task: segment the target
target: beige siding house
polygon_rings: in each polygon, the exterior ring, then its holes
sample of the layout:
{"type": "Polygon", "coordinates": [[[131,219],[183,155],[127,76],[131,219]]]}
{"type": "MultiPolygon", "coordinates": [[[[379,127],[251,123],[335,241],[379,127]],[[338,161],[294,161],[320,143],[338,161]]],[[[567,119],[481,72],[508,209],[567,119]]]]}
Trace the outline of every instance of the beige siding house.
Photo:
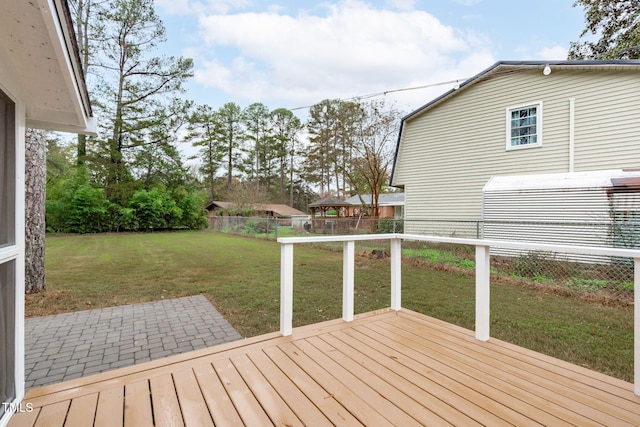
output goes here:
{"type": "MultiPolygon", "coordinates": [[[[445,94],[403,118],[393,169],[391,185],[405,189],[405,219],[440,219],[479,220],[482,214],[482,189],[492,176],[592,171],[640,167],[640,61],[595,61],[513,62],[501,61],[445,94]]],[[[416,232],[410,222],[406,226],[409,232],[416,232]]]]}

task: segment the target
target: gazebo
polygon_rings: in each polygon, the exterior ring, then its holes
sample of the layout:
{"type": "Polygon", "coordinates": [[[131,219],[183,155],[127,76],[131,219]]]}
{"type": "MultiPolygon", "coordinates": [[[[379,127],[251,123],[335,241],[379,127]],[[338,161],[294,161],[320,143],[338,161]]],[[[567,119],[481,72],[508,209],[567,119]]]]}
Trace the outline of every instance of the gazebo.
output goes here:
{"type": "Polygon", "coordinates": [[[320,232],[333,234],[334,230],[341,228],[348,229],[349,225],[347,220],[339,221],[338,218],[344,218],[348,216],[349,210],[352,205],[343,200],[333,197],[328,197],[308,205],[312,218],[311,228],[314,233],[320,232]],[[327,217],[327,212],[332,210],[335,210],[336,216],[327,217]],[[319,218],[316,216],[319,212],[319,218]]]}

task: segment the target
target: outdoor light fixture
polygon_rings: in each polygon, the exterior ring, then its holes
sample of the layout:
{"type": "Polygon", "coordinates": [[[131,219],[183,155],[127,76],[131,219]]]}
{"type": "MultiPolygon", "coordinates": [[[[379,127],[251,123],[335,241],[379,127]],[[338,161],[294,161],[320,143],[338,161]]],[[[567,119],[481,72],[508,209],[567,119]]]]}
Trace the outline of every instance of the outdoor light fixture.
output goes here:
{"type": "Polygon", "coordinates": [[[549,76],[547,75],[551,74],[551,69],[549,64],[547,63],[544,68],[543,70],[543,74],[546,76],[549,76]]]}

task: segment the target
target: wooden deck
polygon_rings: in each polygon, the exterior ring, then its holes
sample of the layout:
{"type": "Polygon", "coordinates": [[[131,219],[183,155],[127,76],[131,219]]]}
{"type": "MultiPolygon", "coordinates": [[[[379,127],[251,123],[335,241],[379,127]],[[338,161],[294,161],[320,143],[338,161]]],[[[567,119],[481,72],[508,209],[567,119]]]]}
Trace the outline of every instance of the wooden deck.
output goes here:
{"type": "Polygon", "coordinates": [[[366,425],[371,426],[464,425],[486,425],[615,426],[640,425],[640,397],[634,396],[632,384],[494,339],[487,342],[476,341],[472,332],[407,310],[385,311],[357,316],[350,324],[337,320],[295,329],[291,337],[282,337],[279,333],[265,335],[29,391],[22,404],[32,404],[35,410],[15,415],[8,426],[233,426],[366,425]]]}

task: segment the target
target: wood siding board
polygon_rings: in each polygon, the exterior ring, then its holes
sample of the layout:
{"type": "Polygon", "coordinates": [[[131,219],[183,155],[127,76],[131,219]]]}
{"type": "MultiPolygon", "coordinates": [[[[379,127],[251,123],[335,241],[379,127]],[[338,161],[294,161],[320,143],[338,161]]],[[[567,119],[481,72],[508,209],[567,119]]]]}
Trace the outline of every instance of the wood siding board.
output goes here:
{"type": "Polygon", "coordinates": [[[462,398],[487,410],[493,415],[499,417],[504,422],[514,425],[543,425],[524,415],[517,409],[519,402],[511,396],[501,390],[494,388],[465,373],[459,372],[438,360],[425,355],[417,350],[410,348],[408,340],[396,335],[391,338],[385,335],[383,330],[375,327],[377,325],[368,325],[362,327],[354,328],[359,332],[377,341],[389,351],[394,351],[394,360],[411,369],[417,373],[422,372],[426,369],[431,372],[430,376],[437,382],[462,398]]]}
{"type": "MultiPolygon", "coordinates": [[[[397,375],[390,375],[391,371],[365,357],[363,352],[355,350],[346,343],[330,335],[326,335],[321,338],[315,337],[307,341],[342,366],[349,369],[358,378],[366,378],[366,382],[391,402],[422,425],[450,425],[450,423],[429,409],[429,402],[420,400],[417,387],[409,385],[408,381],[397,375]]],[[[474,421],[466,417],[462,420],[466,426],[474,425],[474,421]]]]}
{"type": "Polygon", "coordinates": [[[70,404],[69,400],[50,405],[42,408],[35,423],[35,427],[62,427],[66,418],[70,404]]]}
{"type": "Polygon", "coordinates": [[[254,364],[246,355],[232,357],[231,361],[238,372],[270,418],[274,425],[281,426],[301,426],[305,425],[301,421],[254,364]]]}
{"type": "Polygon", "coordinates": [[[124,386],[114,386],[99,393],[96,411],[95,423],[95,427],[115,427],[124,425],[124,386]]]}
{"type": "Polygon", "coordinates": [[[242,420],[239,415],[234,405],[221,382],[213,366],[209,363],[205,364],[200,363],[194,367],[194,372],[212,417],[216,426],[237,425],[242,424],[242,420]]]}
{"type": "MultiPolygon", "coordinates": [[[[493,358],[463,353],[455,346],[449,347],[443,344],[440,336],[414,335],[415,330],[408,328],[397,328],[391,325],[379,325],[393,334],[397,334],[414,342],[415,348],[425,354],[432,355],[454,369],[461,371],[468,367],[476,370],[474,377],[478,378],[488,387],[494,387],[506,393],[515,398],[512,402],[513,408],[526,414],[547,425],[599,425],[604,420],[598,420],[598,412],[586,405],[576,405],[572,400],[556,394],[544,388],[528,382],[527,387],[522,387],[522,381],[509,382],[513,377],[513,373],[507,373],[503,363],[495,363],[493,358]],[[590,415],[597,419],[586,418],[590,415]]],[[[605,422],[620,422],[620,420],[605,416],[605,422]]],[[[529,377],[522,380],[530,381],[533,376],[529,377]]]]}
{"type": "Polygon", "coordinates": [[[42,408],[34,408],[33,411],[29,412],[26,411],[24,412],[15,413],[8,422],[7,427],[33,427],[42,408]]]}
{"type": "Polygon", "coordinates": [[[239,414],[245,425],[254,426],[252,425],[261,426],[274,425],[258,401],[240,375],[230,360],[226,359],[213,362],[213,365],[227,393],[237,409],[239,414]]]}
{"type": "Polygon", "coordinates": [[[69,409],[66,419],[65,425],[77,427],[89,426],[93,426],[97,407],[98,397],[98,393],[87,395],[72,400],[69,409]]]}
{"type": "MultiPolygon", "coordinates": [[[[606,396],[621,391],[607,382],[601,382],[596,378],[579,374],[571,376],[571,369],[565,370],[563,366],[566,362],[558,361],[558,370],[550,369],[547,361],[540,363],[536,360],[521,360],[516,357],[505,357],[502,348],[498,351],[484,351],[484,346],[470,341],[469,345],[463,346],[463,352],[467,352],[494,369],[503,371],[514,378],[521,380],[520,384],[527,383],[527,389],[542,392],[546,399],[554,401],[558,404],[564,405],[567,411],[572,411],[571,418],[576,414],[586,417],[583,423],[595,423],[607,425],[632,425],[638,420],[637,405],[627,405],[624,398],[612,404],[606,396]],[[562,389],[562,393],[557,392],[562,389]]],[[[628,391],[620,393],[621,397],[629,395],[628,391]]],[[[442,337],[438,336],[437,340],[441,341],[442,337]]]]}
{"type": "Polygon", "coordinates": [[[547,380],[552,373],[560,381],[570,380],[564,385],[573,386],[579,386],[587,391],[581,390],[574,395],[579,398],[583,394],[589,395],[597,401],[603,401],[612,402],[606,395],[613,395],[617,396],[614,407],[625,410],[629,410],[640,416],[640,408],[637,404],[638,400],[632,393],[633,389],[631,384],[621,380],[539,353],[534,356],[524,349],[509,343],[493,338],[487,343],[481,344],[475,339],[472,332],[426,316],[415,316],[415,313],[404,313],[408,310],[403,310],[402,315],[408,314],[407,318],[423,327],[428,325],[428,327],[443,332],[442,340],[461,340],[460,346],[466,351],[477,352],[499,360],[507,361],[512,358],[511,364],[523,362],[523,368],[534,374],[539,374],[542,380],[547,380]]]}
{"type": "Polygon", "coordinates": [[[276,342],[280,339],[285,339],[278,333],[270,333],[263,335],[245,339],[238,342],[222,344],[195,351],[119,369],[64,382],[62,387],[58,384],[31,389],[25,398],[37,406],[42,406],[61,401],[68,400],[70,396],[99,392],[108,388],[122,385],[167,374],[185,367],[200,363],[204,363],[249,351],[254,348],[260,348],[265,341],[276,342]]]}
{"type": "MultiPolygon", "coordinates": [[[[385,310],[359,315],[350,323],[337,320],[296,328],[292,337],[283,338],[271,333],[269,339],[259,339],[246,346],[241,342],[224,346],[224,351],[211,350],[212,362],[199,351],[188,353],[166,365],[137,366],[148,378],[143,379],[129,368],[109,376],[91,377],[34,390],[39,402],[49,402],[31,412],[16,414],[8,425],[76,425],[76,419],[89,425],[95,410],[95,426],[142,425],[161,425],[169,405],[171,413],[182,412],[173,421],[190,420],[185,425],[212,421],[217,425],[271,425],[292,422],[307,425],[384,425],[392,423],[438,425],[564,425],[637,425],[640,418],[640,397],[633,395],[633,384],[492,338],[488,343],[476,340],[472,331],[404,309],[399,312],[385,310]],[[162,400],[162,394],[172,396],[169,400],[162,400]]],[[[33,403],[28,395],[24,401],[33,403]]]]}
{"type": "Polygon", "coordinates": [[[142,380],[125,385],[125,393],[124,422],[125,427],[136,427],[153,426],[153,418],[151,400],[151,396],[149,386],[149,380],[142,380]]]}
{"type": "Polygon", "coordinates": [[[171,374],[150,378],[150,382],[154,419],[156,427],[182,427],[185,425],[183,420],[182,409],[178,401],[176,388],[171,374]]]}
{"type": "MultiPolygon", "coordinates": [[[[507,422],[476,403],[466,399],[440,382],[434,372],[425,365],[417,371],[399,361],[396,351],[380,344],[373,338],[353,328],[341,332],[340,339],[343,333],[355,349],[363,346],[368,349],[367,356],[379,364],[390,370],[419,389],[419,396],[429,402],[430,406],[439,416],[449,420],[465,419],[467,417],[472,419],[474,423],[479,423],[483,425],[508,425],[507,422]]],[[[456,425],[466,425],[466,423],[458,424],[456,420],[456,425]]]]}
{"type": "MultiPolygon", "coordinates": [[[[411,426],[420,426],[419,422],[393,403],[386,395],[394,394],[391,388],[386,384],[381,387],[382,381],[376,379],[373,375],[366,378],[366,382],[355,373],[351,372],[355,367],[350,360],[342,359],[346,366],[341,365],[327,354],[336,352],[336,348],[327,348],[327,345],[320,342],[315,337],[304,340],[294,341],[294,345],[301,351],[322,366],[326,370],[331,373],[334,378],[342,383],[352,391],[362,398],[378,412],[380,418],[384,417],[394,425],[411,426]],[[312,343],[314,342],[326,351],[321,350],[312,343]]],[[[401,398],[402,393],[396,393],[395,396],[401,398]]]]}
{"type": "Polygon", "coordinates": [[[185,425],[190,426],[214,427],[214,424],[206,403],[199,386],[198,382],[192,369],[187,369],[172,373],[173,381],[175,385],[175,389],[184,420],[185,425]]]}
{"type": "Polygon", "coordinates": [[[337,400],[335,396],[327,391],[316,382],[314,378],[296,364],[292,363],[288,356],[278,347],[271,347],[264,350],[265,353],[283,372],[327,417],[330,421],[336,425],[355,426],[362,426],[363,424],[353,415],[337,400]]]}
{"type": "Polygon", "coordinates": [[[381,414],[378,409],[370,405],[355,392],[334,377],[325,368],[310,357],[292,343],[285,343],[278,347],[295,363],[317,382],[320,386],[353,415],[364,425],[368,425],[389,426],[394,425],[384,416],[387,414],[381,414]]]}
{"type": "Polygon", "coordinates": [[[246,354],[249,358],[260,371],[267,381],[271,384],[281,397],[296,414],[301,421],[307,425],[311,425],[321,427],[328,427],[333,425],[318,408],[313,403],[274,363],[263,351],[256,351],[246,354]]]}
{"type": "MultiPolygon", "coordinates": [[[[632,385],[626,381],[595,371],[540,353],[534,352],[525,348],[494,338],[478,347],[479,351],[486,348],[498,353],[504,353],[520,360],[524,360],[549,369],[556,369],[562,373],[575,373],[577,378],[585,377],[588,381],[593,380],[613,385],[617,391],[613,393],[622,398],[629,398],[627,392],[633,391],[632,385]]],[[[459,326],[403,308],[397,317],[427,327],[443,332],[443,339],[454,340],[458,339],[467,343],[478,344],[474,332],[459,326]]],[[[390,319],[391,322],[399,319],[390,319]]],[[[460,345],[466,347],[464,343],[460,345]]]]}

